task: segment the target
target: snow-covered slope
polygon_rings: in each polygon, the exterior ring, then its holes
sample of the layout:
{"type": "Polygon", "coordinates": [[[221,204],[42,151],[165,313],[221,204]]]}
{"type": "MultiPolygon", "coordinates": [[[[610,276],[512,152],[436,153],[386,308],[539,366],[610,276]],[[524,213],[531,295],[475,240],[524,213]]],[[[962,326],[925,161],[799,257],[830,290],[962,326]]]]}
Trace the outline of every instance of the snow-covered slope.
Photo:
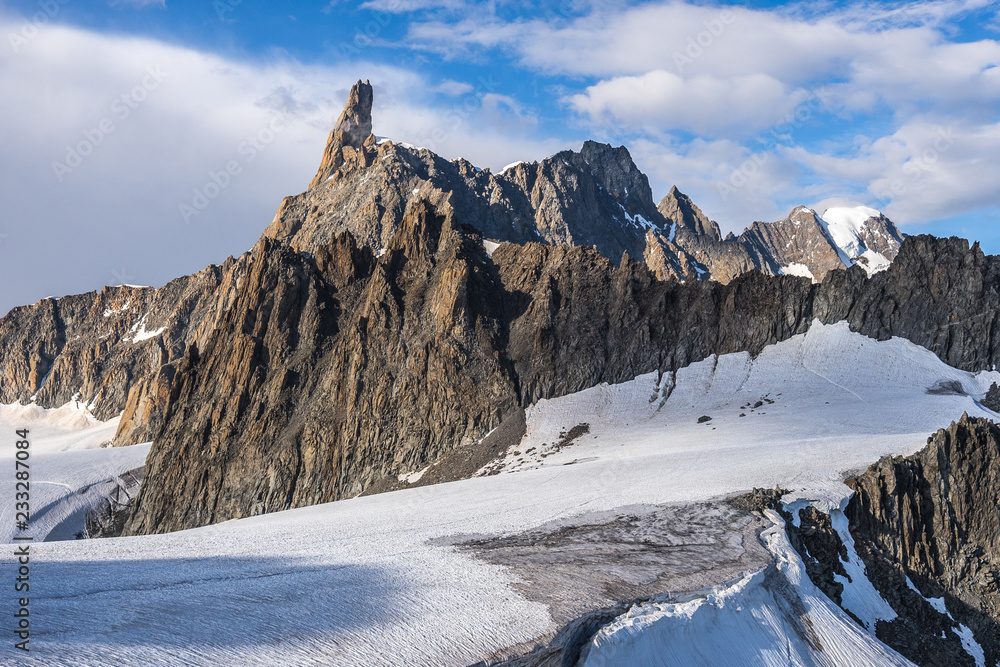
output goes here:
{"type": "Polygon", "coordinates": [[[783,529],[784,523],[776,512],[767,510],[774,525],[760,535],[776,558],[773,565],[747,575],[737,582],[705,597],[679,604],[652,602],[638,605],[599,631],[588,646],[587,667],[609,667],[621,665],[756,665],[775,667],[794,665],[819,665],[830,666],[877,665],[885,667],[912,664],[867,634],[809,580],[801,560],[791,546],[783,529]],[[781,611],[797,607],[801,616],[781,611]]]}
{"type": "Polygon", "coordinates": [[[894,256],[899,246],[898,240],[885,229],[883,224],[870,224],[873,220],[877,221],[883,216],[878,210],[863,206],[855,207],[836,207],[827,209],[820,218],[828,234],[836,246],[844,264],[850,266],[856,263],[860,264],[869,275],[888,268],[892,258],[877,250],[868,246],[873,237],[879,241],[878,246],[894,256]],[[870,238],[866,244],[865,237],[870,238]]]}
{"type": "MultiPolygon", "coordinates": [[[[899,338],[880,343],[850,332],[845,325],[816,325],[807,333],[766,349],[754,360],[744,353],[712,358],[660,379],[654,374],[537,404],[530,412],[526,438],[510,452],[502,474],[360,498],[151,537],[33,544],[32,613],[38,627],[24,665],[248,664],[343,665],[370,664],[465,665],[555,630],[546,606],[521,594],[515,574],[452,545],[453,537],[509,535],[590,512],[619,512],[630,506],[690,503],[775,484],[794,489],[797,497],[839,502],[849,490],[840,482],[846,470],[864,467],[886,453],[910,454],[923,446],[929,433],[963,413],[994,416],[975,402],[999,373],[970,374],[948,367],[927,351],[899,338]],[[568,444],[566,434],[586,422],[586,431],[568,444]]],[[[779,530],[767,536],[777,574],[753,573],[686,608],[651,607],[614,622],[593,643],[588,664],[617,664],[614,655],[658,655],[658,637],[684,638],[685,646],[741,641],[758,664],[905,664],[812,588],[779,530]],[[802,600],[807,617],[826,650],[793,636],[795,612],[772,603],[775,585],[791,586],[802,600]]],[[[39,457],[33,472],[41,481],[59,467],[39,457]]],[[[14,428],[9,414],[2,413],[2,434],[14,428]]]]}
{"type": "Polygon", "coordinates": [[[0,498],[4,502],[0,511],[0,542],[11,542],[16,534],[14,471],[16,452],[14,434],[15,429],[28,429],[29,443],[30,534],[37,540],[61,540],[72,539],[83,530],[86,512],[105,498],[117,484],[119,475],[143,465],[150,447],[150,443],[121,448],[102,447],[112,440],[120,418],[103,422],[94,418],[84,406],[73,402],[56,409],[45,409],[35,405],[0,405],[0,437],[7,439],[0,448],[0,465],[8,469],[12,483],[0,486],[0,498]]]}

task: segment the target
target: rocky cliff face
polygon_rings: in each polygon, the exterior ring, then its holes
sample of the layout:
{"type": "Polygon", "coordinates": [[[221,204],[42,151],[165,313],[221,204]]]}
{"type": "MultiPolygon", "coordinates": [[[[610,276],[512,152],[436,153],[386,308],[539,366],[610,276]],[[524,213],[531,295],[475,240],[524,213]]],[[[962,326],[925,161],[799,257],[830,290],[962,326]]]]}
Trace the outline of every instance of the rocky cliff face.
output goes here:
{"type": "Polygon", "coordinates": [[[665,218],[675,223],[677,231],[675,243],[694,259],[700,271],[698,277],[726,283],[749,271],[757,270],[769,275],[779,275],[781,271],[766,248],[748,243],[741,239],[731,238],[723,239],[718,224],[708,219],[689,198],[674,186],[658,205],[658,209],[665,218]]]}
{"type": "Polygon", "coordinates": [[[637,168],[626,148],[586,141],[580,151],[564,151],[536,163],[518,163],[499,173],[477,168],[465,160],[448,161],[427,150],[385,140],[379,142],[371,132],[372,88],[358,81],[350,93],[348,104],[330,137],[320,169],[307,192],[285,199],[264,236],[288,243],[295,249],[311,252],[341,231],[349,231],[362,244],[379,251],[387,246],[414,201],[430,201],[440,215],[453,215],[480,230],[486,239],[519,243],[538,242],[554,245],[580,245],[593,247],[617,264],[625,252],[635,259],[655,250],[660,276],[678,279],[697,276],[689,256],[671,243],[675,229],[655,207],[647,177],[637,168]]]}
{"type": "Polygon", "coordinates": [[[874,583],[901,616],[896,621],[879,623],[878,636],[918,664],[976,664],[958,636],[968,628],[984,652],[986,665],[1000,661],[1000,459],[1000,429],[989,420],[965,417],[928,439],[928,447],[909,457],[886,458],[871,466],[865,473],[846,481],[855,492],[847,509],[852,535],[874,583]],[[934,606],[927,600],[941,598],[934,606]]]}
{"type": "Polygon", "coordinates": [[[670,371],[714,354],[747,350],[755,354],[765,346],[806,330],[814,317],[829,323],[847,319],[854,328],[880,338],[903,333],[964,368],[978,367],[998,357],[1000,347],[958,333],[990,324],[981,318],[983,304],[996,302],[996,277],[986,278],[992,264],[962,241],[919,237],[908,240],[891,269],[869,279],[861,268],[832,272],[820,286],[799,278],[748,273],[728,283],[659,281],[645,265],[628,259],[617,267],[591,247],[501,244],[490,256],[477,229],[438,215],[431,203],[413,206],[380,258],[345,233],[310,256],[264,238],[251,254],[249,275],[204,347],[189,352],[173,378],[163,424],[147,464],[147,480],[126,530],[130,534],[166,531],[352,496],[392,485],[397,476],[422,469],[452,451],[475,444],[500,423],[537,400],[578,391],[602,382],[619,382],[653,370],[670,371]],[[938,283],[919,285],[929,265],[941,267],[938,283]],[[966,290],[978,280],[978,300],[966,290]]]}
{"type": "Polygon", "coordinates": [[[617,268],[593,248],[504,244],[488,255],[478,230],[439,215],[429,202],[413,206],[381,257],[343,233],[310,257],[266,238],[250,253],[248,278],[204,347],[190,349],[172,382],[163,425],[147,463],[147,476],[125,534],[161,532],[357,495],[403,473],[421,469],[448,452],[478,442],[506,418],[538,399],[577,391],[603,381],[619,382],[651,369],[677,367],[717,352],[759,348],[807,327],[808,282],[795,279],[768,279],[754,273],[730,284],[660,282],[641,264],[626,260],[617,268]],[[776,319],[762,314],[761,306],[786,314],[776,319]]]}
{"type": "MultiPolygon", "coordinates": [[[[448,161],[426,150],[376,139],[372,133],[373,86],[358,81],[329,139],[319,170],[308,191],[286,199],[264,235],[300,252],[314,253],[341,232],[349,231],[358,244],[379,253],[386,249],[413,205],[428,201],[438,216],[453,218],[477,228],[487,240],[592,247],[616,265],[626,255],[645,262],[657,279],[681,281],[708,278],[726,283],[753,269],[774,275],[782,271],[769,244],[733,238],[723,240],[717,225],[675,188],[655,207],[647,178],[637,168],[626,149],[587,141],[579,151],[565,151],[534,164],[519,163],[498,174],[478,169],[464,160],[448,161]]],[[[170,381],[188,345],[204,346],[246,271],[244,257],[178,280],[160,289],[119,287],[15,309],[0,321],[0,401],[35,401],[48,408],[75,399],[92,406],[96,415],[105,418],[125,411],[116,444],[151,438],[160,420],[170,381]]],[[[873,247],[890,237],[880,232],[867,241],[873,247]]],[[[778,238],[761,231],[759,238],[778,238]]]]}
{"type": "Polygon", "coordinates": [[[346,106],[330,134],[318,172],[310,184],[310,189],[328,178],[347,161],[352,160],[371,134],[372,128],[372,119],[371,112],[373,101],[373,89],[369,82],[358,82],[350,92],[346,106]]]}
{"type": "Polygon", "coordinates": [[[794,272],[796,267],[804,267],[808,273],[797,274],[810,276],[821,282],[828,271],[845,267],[835,245],[815,212],[805,207],[798,207],[784,220],[772,223],[755,222],[739,237],[741,242],[765,256],[770,256],[781,272],[794,272]]]}
{"type": "Polygon", "coordinates": [[[241,260],[230,259],[221,266],[211,266],[196,274],[180,278],[159,289],[123,286],[75,296],[43,300],[31,306],[15,308],[0,320],[0,403],[37,401],[42,406],[55,407],[73,400],[90,406],[96,417],[106,419],[125,411],[119,445],[150,439],[151,429],[140,426],[132,433],[135,412],[153,411],[174,367],[188,346],[200,342],[215,327],[215,319],[227,306],[243,271],[241,260]]]}
{"type": "Polygon", "coordinates": [[[1000,316],[1000,256],[985,256],[976,243],[970,248],[968,241],[956,238],[944,239],[928,236],[908,237],[889,268],[868,278],[861,266],[830,272],[817,290],[814,303],[815,315],[825,322],[848,321],[853,330],[879,340],[894,336],[903,337],[934,352],[949,365],[971,371],[992,369],[1000,363],[1000,333],[997,329],[1000,316]]]}

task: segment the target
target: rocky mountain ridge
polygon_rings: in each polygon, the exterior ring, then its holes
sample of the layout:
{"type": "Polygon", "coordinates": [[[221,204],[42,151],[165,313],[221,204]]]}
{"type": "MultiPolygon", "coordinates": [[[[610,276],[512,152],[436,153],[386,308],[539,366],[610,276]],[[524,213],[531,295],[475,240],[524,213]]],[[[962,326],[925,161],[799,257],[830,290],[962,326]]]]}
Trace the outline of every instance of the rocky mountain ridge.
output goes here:
{"type": "MultiPolygon", "coordinates": [[[[799,212],[783,223],[757,223],[740,237],[722,238],[719,228],[675,187],[655,206],[647,178],[637,168],[626,149],[587,141],[579,152],[565,151],[535,164],[517,163],[498,175],[462,160],[448,161],[428,151],[374,138],[371,112],[374,96],[371,84],[359,81],[351,90],[348,101],[329,138],[318,173],[306,193],[286,198],[264,236],[281,242],[300,252],[313,253],[340,232],[349,231],[358,244],[382,253],[413,205],[428,201],[440,217],[452,217],[477,227],[486,241],[588,246],[618,265],[624,256],[644,262],[659,280],[711,279],[725,283],[753,269],[771,275],[791,273],[819,279],[838,264],[821,225],[807,224],[813,239],[801,246],[821,248],[813,255],[773,249],[788,234],[766,232],[810,217],[799,212]],[[791,270],[774,258],[812,262],[812,272],[791,270]]],[[[31,402],[51,408],[79,399],[103,419],[125,411],[116,445],[151,438],[158,422],[172,376],[189,345],[202,347],[235,296],[235,290],[247,272],[248,253],[159,288],[110,287],[94,293],[41,301],[34,305],[14,309],[0,320],[0,402],[31,402]]],[[[875,230],[884,257],[894,258],[898,231],[883,218],[875,230]]]]}
{"type": "Polygon", "coordinates": [[[626,252],[633,258],[642,258],[661,280],[713,279],[724,283],[751,269],[770,274],[806,275],[820,281],[829,270],[859,263],[872,272],[884,269],[898,251],[902,237],[891,221],[872,208],[835,209],[835,220],[828,221],[803,206],[793,210],[784,221],[754,224],[738,237],[723,239],[717,223],[710,221],[676,186],[655,206],[647,177],[636,167],[627,149],[587,140],[579,151],[564,151],[535,163],[518,162],[497,174],[460,159],[451,162],[429,151],[372,135],[373,87],[360,80],[351,90],[347,104],[328,140],[320,168],[306,193],[286,198],[265,234],[306,252],[340,231],[349,231],[363,244],[383,249],[412,202],[427,199],[445,216],[448,210],[477,227],[488,241],[592,246],[616,264],[626,252]]]}
{"type": "Polygon", "coordinates": [[[904,335],[958,368],[985,369],[997,363],[998,262],[962,240],[913,237],[883,271],[836,267],[832,257],[878,247],[891,254],[892,242],[858,225],[850,248],[810,210],[798,209],[786,224],[810,229],[797,253],[828,243],[820,282],[787,276],[770,248],[791,235],[779,230],[722,238],[718,227],[676,189],[655,207],[647,180],[625,150],[591,142],[533,165],[517,164],[499,175],[371,135],[371,86],[358,82],[331,138],[311,190],[285,201],[258,244],[247,254],[160,288],[114,288],[13,310],[0,324],[4,400],[56,405],[78,397],[102,417],[124,412],[114,444],[154,440],[139,500],[125,530],[131,534],[161,532],[393,488],[400,476],[478,442],[536,401],[657,370],[670,371],[715,354],[759,349],[806,330],[813,319],[849,322],[852,329],[876,338],[904,335]]]}
{"type": "Polygon", "coordinates": [[[125,532],[131,534],[161,532],[358,495],[425,467],[450,452],[475,445],[500,424],[534,402],[656,370],[664,373],[716,354],[747,350],[755,354],[768,345],[805,331],[814,318],[829,323],[847,320],[853,329],[879,339],[902,334],[959,368],[990,368],[1000,356],[1000,343],[990,333],[1000,305],[998,262],[957,239],[909,238],[889,270],[868,277],[862,268],[832,271],[819,285],[801,278],[748,273],[729,283],[659,281],[645,264],[627,259],[617,267],[591,247],[502,244],[489,254],[477,229],[440,216],[430,203],[412,208],[381,257],[344,233],[310,257],[266,238],[252,251],[250,278],[204,348],[191,348],[173,379],[162,425],[147,463],[147,478],[125,532]]]}

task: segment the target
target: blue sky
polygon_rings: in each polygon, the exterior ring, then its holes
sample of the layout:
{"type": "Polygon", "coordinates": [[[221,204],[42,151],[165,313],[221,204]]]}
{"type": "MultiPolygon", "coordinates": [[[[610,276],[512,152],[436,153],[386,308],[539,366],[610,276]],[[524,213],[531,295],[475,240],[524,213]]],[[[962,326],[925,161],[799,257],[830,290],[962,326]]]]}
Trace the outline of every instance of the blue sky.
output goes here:
{"type": "Polygon", "coordinates": [[[495,168],[520,159],[536,160],[591,138],[628,147],[660,199],[675,183],[726,230],[737,232],[755,220],[779,220],[796,205],[866,204],[883,210],[908,233],[955,234],[978,240],[990,254],[1000,251],[1000,22],[997,3],[972,0],[896,3],[549,2],[434,0],[372,0],[368,2],[156,1],[0,0],[0,89],[8,102],[0,112],[0,194],[6,204],[0,228],[0,313],[19,303],[123,282],[158,285],[250,248],[284,197],[303,190],[316,168],[328,132],[354,79],[369,78],[375,86],[375,132],[495,168]],[[208,203],[192,218],[178,212],[200,196],[208,203]],[[239,173],[224,177],[225,166],[235,161],[239,173]]]}

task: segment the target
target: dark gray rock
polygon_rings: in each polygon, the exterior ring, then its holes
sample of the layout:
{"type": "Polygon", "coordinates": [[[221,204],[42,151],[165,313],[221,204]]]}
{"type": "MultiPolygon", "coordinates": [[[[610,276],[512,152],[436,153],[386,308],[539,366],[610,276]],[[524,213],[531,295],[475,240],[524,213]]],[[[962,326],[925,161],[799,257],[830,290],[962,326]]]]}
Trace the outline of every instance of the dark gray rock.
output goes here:
{"type": "Polygon", "coordinates": [[[956,629],[958,622],[970,628],[985,653],[987,665],[1000,661],[1000,429],[989,420],[965,417],[928,439],[928,447],[909,457],[884,458],[862,474],[846,481],[855,492],[847,508],[851,533],[871,579],[901,617],[890,623],[880,622],[877,631],[879,637],[915,662],[926,665],[974,664],[957,639],[956,629]],[[952,619],[934,610],[923,598],[942,597],[952,619]],[[919,596],[906,585],[906,576],[923,593],[919,596]]]}
{"type": "Polygon", "coordinates": [[[841,269],[845,266],[838,253],[836,246],[819,219],[813,211],[804,207],[798,207],[792,211],[786,219],[771,223],[755,222],[739,237],[739,241],[760,255],[771,258],[776,267],[786,267],[792,264],[802,264],[807,266],[816,280],[822,281],[828,272],[835,269],[841,269]]]}
{"type": "Polygon", "coordinates": [[[781,507],[781,497],[790,491],[777,487],[774,489],[754,488],[751,492],[737,496],[729,500],[730,504],[741,510],[762,512],[767,509],[772,509],[779,510],[781,507]]]}
{"type": "Polygon", "coordinates": [[[983,406],[995,412],[1000,412],[1000,386],[993,382],[982,402],[983,406]]]}

